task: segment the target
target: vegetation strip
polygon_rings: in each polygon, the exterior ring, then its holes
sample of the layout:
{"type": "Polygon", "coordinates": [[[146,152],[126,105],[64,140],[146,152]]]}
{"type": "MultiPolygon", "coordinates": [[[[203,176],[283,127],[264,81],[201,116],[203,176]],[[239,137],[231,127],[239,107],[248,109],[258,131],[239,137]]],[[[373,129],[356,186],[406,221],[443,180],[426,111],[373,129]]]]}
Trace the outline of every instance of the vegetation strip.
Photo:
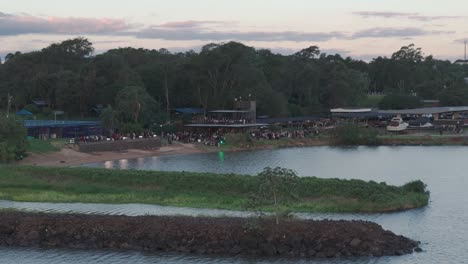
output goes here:
{"type": "MultiPolygon", "coordinates": [[[[0,166],[0,199],[18,201],[41,202],[72,202],[95,203],[140,203],[201,208],[212,208],[236,210],[246,210],[251,194],[257,192],[260,182],[258,177],[242,175],[181,172],[173,172],[116,170],[81,168],[58,168],[27,166],[0,166]]],[[[420,180],[398,187],[380,183],[358,180],[324,179],[313,177],[298,178],[298,185],[295,191],[296,200],[282,204],[283,210],[294,212],[383,212],[401,210],[422,207],[428,204],[429,193],[425,190],[425,186],[420,180]]],[[[273,205],[263,204],[260,209],[264,211],[274,211],[273,205]]]]}
{"type": "Polygon", "coordinates": [[[138,250],[154,252],[159,251],[168,251],[201,254],[250,255],[263,256],[324,257],[357,256],[377,256],[400,255],[420,251],[418,243],[402,236],[398,236],[374,223],[362,221],[312,221],[286,220],[277,225],[272,219],[220,218],[161,216],[144,216],[140,217],[81,215],[66,215],[2,212],[0,216],[0,246],[24,246],[55,247],[77,249],[115,249],[138,250]]]}

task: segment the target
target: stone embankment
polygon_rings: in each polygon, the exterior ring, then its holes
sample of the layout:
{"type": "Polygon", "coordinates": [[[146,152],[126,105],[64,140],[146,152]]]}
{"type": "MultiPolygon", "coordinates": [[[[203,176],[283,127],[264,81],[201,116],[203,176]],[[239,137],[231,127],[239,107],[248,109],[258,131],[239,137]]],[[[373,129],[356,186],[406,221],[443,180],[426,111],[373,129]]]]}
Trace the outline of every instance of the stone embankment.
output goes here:
{"type": "Polygon", "coordinates": [[[284,221],[277,225],[272,220],[258,220],[239,218],[228,218],[149,216],[136,217],[116,216],[40,214],[30,213],[4,212],[0,214],[0,246],[25,246],[53,248],[88,249],[114,249],[152,251],[166,251],[201,254],[276,256],[309,257],[372,256],[383,256],[400,255],[419,251],[418,243],[409,239],[384,230],[376,223],[361,221],[310,221],[290,220],[284,221]]]}

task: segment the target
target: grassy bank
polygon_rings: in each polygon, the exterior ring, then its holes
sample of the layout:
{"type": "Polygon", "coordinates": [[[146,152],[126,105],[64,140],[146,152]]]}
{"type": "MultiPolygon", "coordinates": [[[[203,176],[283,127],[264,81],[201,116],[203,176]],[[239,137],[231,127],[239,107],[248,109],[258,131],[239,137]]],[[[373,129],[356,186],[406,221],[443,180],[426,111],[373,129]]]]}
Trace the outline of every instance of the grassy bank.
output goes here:
{"type": "Polygon", "coordinates": [[[266,149],[285,148],[290,147],[313,146],[324,146],[331,145],[331,137],[324,135],[307,137],[303,138],[282,138],[273,140],[263,139],[258,140],[250,138],[248,134],[226,134],[226,143],[218,147],[200,145],[196,145],[203,150],[213,151],[213,149],[223,151],[249,150],[260,149],[266,149]]]}
{"type": "Polygon", "coordinates": [[[54,139],[46,140],[32,139],[28,139],[28,141],[27,152],[36,153],[43,153],[59,151],[64,147],[68,140],[64,139],[54,139]]]}
{"type": "Polygon", "coordinates": [[[344,140],[336,136],[327,135],[311,136],[303,138],[282,138],[275,140],[269,140],[263,139],[259,140],[249,138],[248,134],[228,134],[226,137],[226,143],[218,147],[207,146],[201,145],[197,145],[200,149],[210,151],[221,151],[252,150],[259,149],[269,149],[293,147],[333,146],[365,145],[372,146],[430,146],[464,146],[468,145],[468,136],[464,135],[414,135],[410,134],[406,135],[365,135],[361,137],[351,136],[351,139],[344,140]]]}
{"type": "MultiPolygon", "coordinates": [[[[19,201],[54,202],[115,203],[139,203],[206,208],[214,208],[240,210],[245,210],[249,194],[255,192],[257,188],[257,177],[230,174],[226,175],[203,173],[132,171],[82,168],[61,168],[10,166],[0,166],[0,199],[19,201]]],[[[424,186],[420,181],[400,187],[390,186],[383,183],[367,182],[356,180],[322,179],[311,177],[300,179],[300,187],[297,193],[299,200],[289,205],[287,209],[296,212],[379,212],[399,210],[420,207],[427,205],[429,195],[424,192],[424,186]]]]}
{"type": "Polygon", "coordinates": [[[380,140],[382,145],[414,145],[437,146],[448,146],[459,145],[461,146],[468,145],[468,136],[461,134],[463,135],[381,135],[378,137],[380,140]]]}

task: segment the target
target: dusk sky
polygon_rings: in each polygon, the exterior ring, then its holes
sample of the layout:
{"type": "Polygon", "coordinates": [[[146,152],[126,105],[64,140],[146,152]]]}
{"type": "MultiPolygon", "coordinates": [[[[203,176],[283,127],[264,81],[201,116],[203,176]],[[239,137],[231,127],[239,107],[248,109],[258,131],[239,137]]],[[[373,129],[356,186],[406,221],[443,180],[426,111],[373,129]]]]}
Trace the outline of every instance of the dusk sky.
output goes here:
{"type": "Polygon", "coordinates": [[[463,57],[463,41],[468,35],[468,1],[458,0],[332,0],[322,1],[300,0],[238,0],[234,1],[214,0],[173,0],[169,1],[149,0],[86,0],[76,1],[54,0],[0,0],[0,56],[16,51],[26,52],[40,49],[52,43],[78,36],[84,36],[94,43],[97,53],[101,53],[109,49],[128,46],[152,49],[166,48],[172,51],[198,50],[202,45],[212,42],[223,42],[234,40],[259,48],[268,48],[275,52],[290,54],[308,46],[315,45],[319,46],[323,52],[340,54],[366,60],[379,56],[389,56],[401,47],[412,43],[422,48],[425,55],[433,54],[436,58],[455,60],[463,57]]]}

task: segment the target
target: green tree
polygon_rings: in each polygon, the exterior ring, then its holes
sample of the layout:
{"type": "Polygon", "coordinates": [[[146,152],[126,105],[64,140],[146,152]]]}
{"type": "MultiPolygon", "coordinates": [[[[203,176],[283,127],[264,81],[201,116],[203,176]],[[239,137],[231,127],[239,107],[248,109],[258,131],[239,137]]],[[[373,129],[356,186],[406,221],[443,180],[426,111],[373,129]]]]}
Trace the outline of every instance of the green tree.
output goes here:
{"type": "Polygon", "coordinates": [[[462,80],[460,80],[445,89],[442,90],[439,94],[441,105],[446,106],[460,106],[467,105],[468,103],[468,85],[462,80]]]}
{"type": "Polygon", "coordinates": [[[119,126],[118,112],[116,110],[115,111],[111,105],[109,105],[101,112],[100,117],[103,128],[110,130],[113,130],[119,126]]]}
{"type": "Polygon", "coordinates": [[[278,167],[275,168],[265,167],[262,172],[257,175],[259,184],[257,192],[251,197],[251,202],[254,207],[261,208],[264,206],[272,206],[275,216],[276,224],[279,224],[279,220],[282,212],[282,207],[287,206],[290,202],[298,199],[298,190],[299,178],[294,170],[278,167]]]}
{"type": "Polygon", "coordinates": [[[423,54],[421,48],[415,48],[415,44],[409,44],[411,45],[401,47],[400,50],[392,54],[392,59],[397,60],[407,61],[415,63],[420,62],[424,59],[423,54]]]}
{"type": "Polygon", "coordinates": [[[27,144],[26,139],[26,130],[21,123],[22,122],[17,121],[12,118],[7,118],[1,115],[0,120],[0,162],[4,163],[13,161],[21,158],[25,156],[26,148],[27,144]]]}
{"type": "Polygon", "coordinates": [[[119,113],[122,122],[125,123],[131,122],[136,123],[147,123],[151,118],[151,116],[157,114],[159,108],[158,104],[146,91],[144,87],[140,86],[127,86],[119,91],[116,97],[116,109],[119,113]]]}
{"type": "Polygon", "coordinates": [[[401,94],[390,94],[388,95],[387,95],[381,100],[379,104],[379,108],[384,109],[408,109],[417,108],[422,106],[421,98],[417,97],[417,96],[401,94]]]}

